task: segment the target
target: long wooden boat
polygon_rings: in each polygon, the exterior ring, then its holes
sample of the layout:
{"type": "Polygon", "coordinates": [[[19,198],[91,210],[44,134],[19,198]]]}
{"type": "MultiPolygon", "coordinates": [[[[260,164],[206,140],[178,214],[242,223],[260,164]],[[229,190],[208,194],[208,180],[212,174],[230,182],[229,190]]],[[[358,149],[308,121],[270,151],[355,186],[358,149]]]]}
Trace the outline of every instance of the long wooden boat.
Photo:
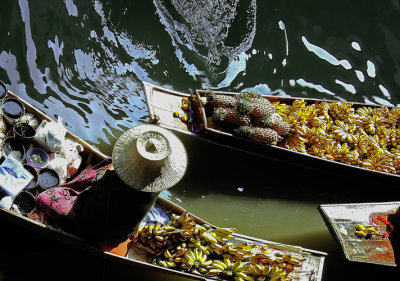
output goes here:
{"type": "MultiPolygon", "coordinates": [[[[25,232],[27,231],[67,245],[94,255],[103,259],[118,263],[125,264],[141,274],[153,274],[158,277],[163,274],[180,279],[187,280],[210,280],[210,278],[198,273],[190,272],[186,272],[178,268],[167,268],[153,263],[149,260],[152,254],[132,242],[132,237],[114,249],[110,250],[104,250],[93,246],[76,236],[72,235],[53,225],[40,222],[31,219],[27,216],[19,214],[7,209],[0,208],[0,219],[21,229],[25,232]]],[[[268,249],[273,253],[277,251],[290,255],[295,255],[303,260],[301,264],[295,267],[291,275],[291,280],[321,280],[326,253],[307,249],[301,247],[277,243],[243,235],[237,233],[233,233],[232,243],[246,243],[262,248],[268,249]]],[[[82,167],[88,164],[96,164],[108,157],[71,132],[67,132],[66,136],[79,143],[84,147],[84,151],[79,154],[82,156],[82,167]]],[[[199,225],[207,224],[204,220],[188,212],[172,202],[160,196],[156,202],[156,206],[163,211],[169,216],[186,214],[199,225]]],[[[51,121],[51,118],[22,99],[12,92],[8,91],[7,95],[17,98],[23,102],[26,112],[34,114],[40,120],[44,120],[51,121]]],[[[214,277],[212,280],[224,280],[223,278],[214,277]]],[[[208,224],[213,229],[217,228],[214,225],[208,224]]]]}
{"type": "MultiPolygon", "coordinates": [[[[308,153],[310,141],[305,144],[305,150],[289,149],[285,141],[277,144],[267,144],[241,137],[236,136],[231,127],[226,127],[213,120],[211,107],[205,99],[207,90],[197,90],[192,93],[184,93],[164,88],[144,81],[144,88],[151,122],[157,123],[161,126],[183,134],[194,136],[214,143],[254,154],[298,168],[306,168],[329,175],[371,183],[387,186],[391,188],[400,184],[400,170],[389,167],[392,171],[388,172],[384,168],[376,168],[380,159],[372,159],[372,165],[366,164],[362,158],[355,164],[348,164],[339,160],[326,157],[322,158],[308,153]],[[183,112],[182,107],[182,99],[190,99],[190,112],[183,112]],[[174,112],[182,112],[189,116],[189,121],[183,121],[179,118],[174,117],[174,112]]],[[[263,98],[275,103],[291,105],[297,102],[309,107],[325,103],[336,103],[339,107],[341,102],[329,100],[264,95],[263,98]]],[[[361,108],[391,110],[395,108],[359,103],[350,103],[353,111],[361,108]]],[[[400,154],[397,154],[397,146],[400,140],[391,138],[395,143],[395,152],[388,152],[396,156],[388,162],[398,162],[400,154]]],[[[214,91],[215,94],[236,96],[240,93],[214,91]]],[[[356,144],[352,143],[342,150],[353,150],[356,144]]],[[[369,140],[375,141],[373,136],[369,136],[369,140]]],[[[392,148],[388,143],[387,149],[392,148]]]]}
{"type": "Polygon", "coordinates": [[[399,210],[400,206],[400,202],[380,202],[378,203],[363,203],[341,204],[332,204],[320,205],[318,208],[327,226],[332,234],[339,243],[346,258],[351,261],[376,264],[390,266],[397,266],[399,262],[398,260],[399,250],[390,233],[399,225],[394,226],[393,221],[399,222],[400,214],[399,210]],[[364,237],[365,233],[364,228],[373,228],[378,231],[378,235],[368,235],[364,237]]]}

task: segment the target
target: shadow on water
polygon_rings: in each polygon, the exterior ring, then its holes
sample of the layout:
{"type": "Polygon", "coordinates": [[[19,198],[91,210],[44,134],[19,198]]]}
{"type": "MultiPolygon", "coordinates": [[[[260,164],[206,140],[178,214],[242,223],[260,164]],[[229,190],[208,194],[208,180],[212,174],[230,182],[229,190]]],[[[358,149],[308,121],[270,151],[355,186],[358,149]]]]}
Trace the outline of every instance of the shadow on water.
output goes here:
{"type": "Polygon", "coordinates": [[[222,146],[190,136],[179,134],[179,136],[185,144],[188,152],[189,166],[186,174],[182,181],[175,187],[174,191],[191,186],[190,196],[197,197],[208,192],[225,194],[230,196],[241,195],[256,197],[271,198],[290,200],[301,200],[312,203],[337,203],[373,201],[389,201],[393,200],[392,194],[393,188],[381,185],[379,183],[367,182],[362,179],[344,177],[330,173],[323,173],[319,171],[307,169],[300,166],[294,166],[281,162],[276,161],[260,156],[233,149],[227,146],[222,146]],[[238,188],[243,188],[243,192],[238,192],[238,188]]]}

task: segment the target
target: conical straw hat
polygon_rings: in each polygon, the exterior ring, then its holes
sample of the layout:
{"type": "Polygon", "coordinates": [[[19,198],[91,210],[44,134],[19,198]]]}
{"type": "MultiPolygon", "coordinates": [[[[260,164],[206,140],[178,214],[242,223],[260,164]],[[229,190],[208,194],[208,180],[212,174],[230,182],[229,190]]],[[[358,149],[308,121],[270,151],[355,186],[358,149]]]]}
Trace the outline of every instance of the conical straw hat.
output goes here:
{"type": "Polygon", "coordinates": [[[114,168],[117,174],[125,184],[139,191],[156,192],[167,189],[179,182],[185,173],[188,161],[186,151],[181,141],[172,133],[165,129],[155,125],[144,124],[132,128],[123,133],[117,140],[113,149],[112,155],[114,168]]]}

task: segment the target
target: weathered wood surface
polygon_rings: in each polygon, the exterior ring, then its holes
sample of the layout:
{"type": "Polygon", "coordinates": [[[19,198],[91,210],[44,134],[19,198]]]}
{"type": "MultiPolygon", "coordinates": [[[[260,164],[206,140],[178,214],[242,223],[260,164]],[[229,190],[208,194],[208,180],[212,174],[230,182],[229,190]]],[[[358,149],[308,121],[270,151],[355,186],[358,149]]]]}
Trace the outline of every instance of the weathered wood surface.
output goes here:
{"type": "Polygon", "coordinates": [[[379,216],[387,220],[389,215],[395,214],[400,206],[400,202],[384,202],[382,203],[367,203],[345,204],[329,204],[319,206],[319,209],[328,227],[341,246],[345,256],[348,260],[352,261],[370,263],[391,266],[397,266],[393,247],[390,238],[384,235],[389,230],[386,224],[376,218],[379,216]],[[383,236],[378,236],[374,235],[367,239],[359,237],[355,235],[355,227],[358,223],[368,227],[376,227],[383,236]]]}

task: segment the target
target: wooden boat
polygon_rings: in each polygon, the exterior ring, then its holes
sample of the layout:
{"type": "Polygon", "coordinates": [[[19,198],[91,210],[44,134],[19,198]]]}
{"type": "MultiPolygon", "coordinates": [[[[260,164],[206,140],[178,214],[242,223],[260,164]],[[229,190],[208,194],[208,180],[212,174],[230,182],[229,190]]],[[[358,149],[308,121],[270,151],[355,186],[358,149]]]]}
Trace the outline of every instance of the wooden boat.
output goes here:
{"type": "Polygon", "coordinates": [[[398,262],[396,259],[399,250],[394,247],[393,241],[388,234],[394,229],[392,218],[396,217],[398,222],[400,214],[399,212],[400,202],[381,202],[379,203],[332,204],[320,205],[318,208],[325,222],[332,234],[339,243],[343,250],[346,259],[357,262],[377,264],[389,266],[397,266],[398,262]],[[361,225],[365,227],[373,227],[377,229],[380,235],[373,235],[369,237],[361,237],[357,235],[357,225],[361,225]]]}
{"type": "MultiPolygon", "coordinates": [[[[107,251],[98,248],[88,244],[80,238],[53,226],[33,220],[28,217],[0,207],[0,219],[14,225],[25,232],[28,231],[47,238],[89,253],[106,260],[127,265],[140,274],[153,274],[158,277],[163,274],[186,280],[212,280],[200,274],[191,273],[164,267],[150,263],[148,259],[149,254],[133,244],[129,239],[114,249],[107,251]]],[[[321,280],[325,256],[325,253],[311,250],[296,246],[288,245],[264,240],[235,233],[233,234],[235,243],[243,242],[252,243],[275,250],[298,255],[305,258],[300,267],[296,267],[296,271],[292,273],[292,280],[321,280]]],[[[95,164],[103,160],[108,157],[71,132],[67,132],[67,137],[79,143],[84,147],[84,151],[79,154],[83,157],[82,168],[87,164],[95,164]]],[[[156,201],[156,205],[163,209],[168,214],[182,214],[187,211],[172,202],[160,196],[156,201]]],[[[22,99],[15,94],[9,91],[8,96],[16,97],[22,101],[25,107],[26,112],[34,114],[39,120],[44,120],[51,121],[51,118],[22,99]]],[[[188,214],[199,224],[204,224],[207,222],[192,214],[188,214]]]]}
{"type": "MultiPolygon", "coordinates": [[[[339,161],[328,160],[306,153],[290,150],[282,145],[271,145],[236,136],[232,132],[230,128],[227,129],[214,121],[210,110],[204,102],[200,102],[206,95],[206,90],[196,90],[193,94],[180,92],[160,87],[150,83],[144,82],[144,88],[151,122],[156,123],[163,127],[173,130],[180,133],[197,137],[214,143],[261,156],[276,161],[283,163],[288,164],[294,168],[305,168],[329,175],[339,176],[350,180],[355,179],[360,180],[366,183],[371,183],[388,186],[390,188],[400,185],[400,175],[396,173],[391,173],[370,169],[364,168],[360,166],[346,164],[339,161]],[[181,107],[183,98],[187,98],[194,101],[191,102],[192,113],[189,122],[184,122],[172,115],[177,111],[182,111],[181,107]]],[[[270,96],[262,96],[272,102],[291,104],[296,101],[304,100],[309,105],[313,104],[317,105],[323,102],[334,102],[330,100],[310,99],[292,97],[270,96]]],[[[354,109],[365,107],[374,108],[379,108],[382,106],[357,103],[352,103],[354,109]]],[[[240,93],[213,91],[217,94],[235,96],[240,93]]],[[[389,109],[392,107],[385,107],[389,109]]]]}

